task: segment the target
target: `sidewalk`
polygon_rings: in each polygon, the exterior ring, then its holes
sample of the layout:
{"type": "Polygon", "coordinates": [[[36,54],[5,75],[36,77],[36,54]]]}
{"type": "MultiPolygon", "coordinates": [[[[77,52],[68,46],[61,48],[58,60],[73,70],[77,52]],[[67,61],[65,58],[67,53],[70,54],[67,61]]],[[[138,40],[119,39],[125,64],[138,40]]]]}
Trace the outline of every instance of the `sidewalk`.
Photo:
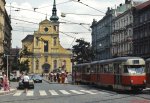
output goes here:
{"type": "Polygon", "coordinates": [[[4,89],[2,87],[0,90],[0,95],[6,95],[14,93],[17,91],[17,88],[16,88],[18,84],[17,82],[10,82],[10,91],[4,91],[4,89]]]}

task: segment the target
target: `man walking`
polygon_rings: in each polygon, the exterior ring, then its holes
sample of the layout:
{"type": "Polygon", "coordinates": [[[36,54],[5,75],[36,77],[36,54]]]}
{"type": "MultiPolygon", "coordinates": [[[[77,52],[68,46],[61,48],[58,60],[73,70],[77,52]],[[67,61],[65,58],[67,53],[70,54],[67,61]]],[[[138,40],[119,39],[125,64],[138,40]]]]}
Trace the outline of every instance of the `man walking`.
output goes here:
{"type": "Polygon", "coordinates": [[[24,92],[27,93],[27,91],[29,87],[29,75],[28,77],[27,72],[23,77],[23,82],[25,90],[24,92]]]}

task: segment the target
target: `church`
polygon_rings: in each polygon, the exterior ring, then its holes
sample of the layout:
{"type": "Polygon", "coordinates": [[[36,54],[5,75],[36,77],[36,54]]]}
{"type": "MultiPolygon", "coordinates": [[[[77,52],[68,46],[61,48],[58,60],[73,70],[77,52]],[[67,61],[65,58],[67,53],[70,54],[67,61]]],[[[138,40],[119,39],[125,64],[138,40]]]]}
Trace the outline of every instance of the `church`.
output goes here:
{"type": "Polygon", "coordinates": [[[72,54],[71,50],[64,49],[60,44],[59,37],[59,17],[57,16],[56,1],[54,0],[53,8],[52,11],[52,15],[49,21],[47,18],[39,23],[39,27],[37,31],[34,31],[33,35],[27,35],[22,41],[22,50],[26,47],[28,51],[32,53],[30,56],[27,56],[22,59],[24,60],[29,60],[29,73],[48,73],[52,71],[63,70],[64,70],[70,73],[72,69],[72,65],[71,60],[72,54]]]}

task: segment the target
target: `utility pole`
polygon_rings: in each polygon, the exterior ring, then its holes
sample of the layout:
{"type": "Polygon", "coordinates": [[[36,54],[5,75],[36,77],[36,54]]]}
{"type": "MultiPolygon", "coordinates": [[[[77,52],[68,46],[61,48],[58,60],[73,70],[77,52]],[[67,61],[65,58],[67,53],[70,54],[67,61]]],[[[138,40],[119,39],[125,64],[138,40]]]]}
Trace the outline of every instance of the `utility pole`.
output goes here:
{"type": "Polygon", "coordinates": [[[11,56],[9,55],[4,54],[4,58],[5,56],[7,60],[7,78],[8,76],[8,69],[9,71],[8,66],[8,56],[11,56]]]}

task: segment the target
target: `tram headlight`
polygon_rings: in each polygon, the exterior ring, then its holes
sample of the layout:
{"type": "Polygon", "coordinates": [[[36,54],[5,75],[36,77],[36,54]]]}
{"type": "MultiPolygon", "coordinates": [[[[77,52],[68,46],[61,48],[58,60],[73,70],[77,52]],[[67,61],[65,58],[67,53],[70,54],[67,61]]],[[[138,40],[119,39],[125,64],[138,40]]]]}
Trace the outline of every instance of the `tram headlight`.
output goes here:
{"type": "Polygon", "coordinates": [[[146,84],[146,80],[142,81],[146,84]]]}
{"type": "Polygon", "coordinates": [[[131,80],[131,85],[133,82],[133,80],[131,80]]]}

